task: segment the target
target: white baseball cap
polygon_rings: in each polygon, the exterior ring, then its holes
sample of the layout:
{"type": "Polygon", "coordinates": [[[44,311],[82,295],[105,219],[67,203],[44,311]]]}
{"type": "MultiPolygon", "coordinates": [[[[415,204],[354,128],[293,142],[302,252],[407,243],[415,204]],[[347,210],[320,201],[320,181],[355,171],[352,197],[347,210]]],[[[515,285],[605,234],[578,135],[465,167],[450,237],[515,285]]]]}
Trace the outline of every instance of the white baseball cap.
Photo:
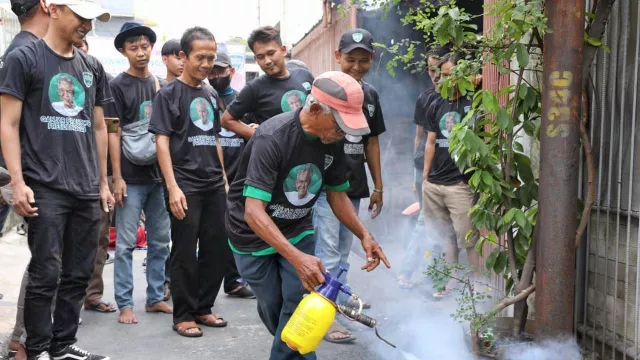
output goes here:
{"type": "Polygon", "coordinates": [[[105,9],[96,3],[92,0],[46,0],[47,7],[52,4],[59,5],[65,5],[70,9],[77,15],[85,19],[94,20],[92,19],[97,19],[103,22],[108,22],[111,17],[110,13],[105,9]]]}

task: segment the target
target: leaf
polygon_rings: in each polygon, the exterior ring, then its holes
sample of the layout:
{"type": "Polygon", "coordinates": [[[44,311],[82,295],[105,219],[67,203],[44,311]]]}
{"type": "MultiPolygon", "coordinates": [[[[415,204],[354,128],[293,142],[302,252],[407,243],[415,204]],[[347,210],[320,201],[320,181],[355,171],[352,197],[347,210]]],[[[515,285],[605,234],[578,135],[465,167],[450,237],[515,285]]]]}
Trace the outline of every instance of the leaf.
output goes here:
{"type": "Polygon", "coordinates": [[[526,45],[522,44],[518,44],[516,52],[517,59],[519,64],[521,68],[526,68],[529,63],[530,58],[526,45]]]}
{"type": "Polygon", "coordinates": [[[520,85],[520,86],[518,95],[520,99],[525,99],[528,91],[529,89],[528,85],[524,84],[520,85]]]}
{"type": "Polygon", "coordinates": [[[516,168],[520,177],[524,183],[528,183],[534,181],[534,176],[531,167],[531,162],[529,158],[525,155],[517,152],[513,154],[516,165],[516,168]]]}
{"type": "Polygon", "coordinates": [[[493,183],[493,179],[490,173],[486,172],[482,172],[482,179],[485,184],[489,186],[491,186],[493,183]]]}
{"type": "Polygon", "coordinates": [[[508,256],[505,250],[498,255],[498,256],[495,262],[493,269],[497,274],[501,273],[505,270],[508,260],[508,256]]]}
{"type": "Polygon", "coordinates": [[[501,108],[500,108],[497,113],[496,119],[498,127],[504,130],[508,130],[510,127],[510,119],[508,113],[505,109],[501,108]]]}
{"type": "Polygon", "coordinates": [[[589,37],[586,39],[587,43],[588,43],[594,47],[598,47],[602,46],[602,39],[595,37],[589,37]]]}
{"type": "Polygon", "coordinates": [[[527,135],[533,137],[536,130],[536,125],[531,121],[527,121],[525,120],[523,124],[524,130],[527,135]]]}
{"type": "Polygon", "coordinates": [[[457,20],[458,20],[460,13],[460,12],[459,8],[455,7],[451,9],[449,9],[448,14],[452,19],[457,20]]]}
{"type": "Polygon", "coordinates": [[[498,101],[496,97],[489,91],[484,91],[482,97],[482,102],[484,107],[487,112],[492,113],[496,113],[499,109],[498,101]]]}
{"type": "Polygon", "coordinates": [[[516,141],[513,142],[513,147],[515,150],[520,152],[524,152],[524,150],[523,146],[520,142],[516,141]]]}
{"type": "Polygon", "coordinates": [[[475,250],[481,257],[483,254],[483,247],[484,243],[487,239],[486,237],[482,236],[476,244],[475,246],[475,250]]]}
{"type": "Polygon", "coordinates": [[[485,263],[487,270],[492,270],[494,267],[497,259],[500,253],[499,248],[495,248],[488,257],[485,263]]]}
{"type": "Polygon", "coordinates": [[[527,220],[525,216],[523,211],[519,209],[517,209],[515,213],[515,220],[519,227],[524,228],[526,223],[527,223],[527,220]]]}
{"type": "Polygon", "coordinates": [[[505,214],[503,218],[505,224],[509,224],[512,222],[515,215],[515,213],[517,209],[513,208],[512,208],[505,214]]]}

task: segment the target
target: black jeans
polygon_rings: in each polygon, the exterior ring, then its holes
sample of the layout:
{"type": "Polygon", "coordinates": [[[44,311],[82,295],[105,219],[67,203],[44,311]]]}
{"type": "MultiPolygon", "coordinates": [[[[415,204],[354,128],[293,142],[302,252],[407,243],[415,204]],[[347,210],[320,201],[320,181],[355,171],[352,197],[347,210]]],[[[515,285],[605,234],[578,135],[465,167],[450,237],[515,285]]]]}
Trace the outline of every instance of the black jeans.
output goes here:
{"type": "Polygon", "coordinates": [[[68,345],[75,343],[80,311],[88,282],[93,271],[98,242],[101,212],[99,200],[82,200],[70,195],[33,182],[27,182],[34,193],[39,216],[28,219],[28,241],[32,256],[28,268],[29,276],[26,288],[24,318],[27,336],[26,345],[28,356],[33,356],[45,351],[56,351],[68,345]],[[51,304],[57,289],[57,295],[52,325],[51,318],[51,304]]]}
{"type": "Polygon", "coordinates": [[[231,255],[225,228],[226,195],[224,189],[213,191],[186,195],[188,208],[184,219],[180,220],[171,215],[171,230],[172,238],[171,261],[171,288],[174,307],[173,320],[175,324],[183,322],[194,321],[195,316],[207,315],[212,314],[212,309],[227,269],[228,259],[231,255]]]}

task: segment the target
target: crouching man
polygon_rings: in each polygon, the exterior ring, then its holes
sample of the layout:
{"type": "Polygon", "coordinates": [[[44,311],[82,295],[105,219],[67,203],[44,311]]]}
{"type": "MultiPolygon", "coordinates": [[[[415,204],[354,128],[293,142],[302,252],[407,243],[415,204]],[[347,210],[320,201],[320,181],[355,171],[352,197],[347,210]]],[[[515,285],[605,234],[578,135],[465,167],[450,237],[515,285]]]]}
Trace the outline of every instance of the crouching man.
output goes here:
{"type": "Polygon", "coordinates": [[[326,190],[327,199],[337,218],[361,240],[368,259],[362,270],[373,271],[381,262],[390,267],[385,254],[359,219],[345,191],[349,188],[343,150],[337,145],[345,135],[362,136],[370,132],[362,108],[364,95],[361,86],[349,75],[339,72],[327,72],[316,79],[302,109],[277,115],[261,125],[247,144],[228,196],[227,227],[232,248],[240,274],[249,284],[257,297],[259,315],[269,331],[275,336],[271,351],[270,360],[291,359],[316,359],[315,353],[300,355],[281,341],[281,332],[303,296],[305,290],[310,291],[324,282],[324,268],[320,259],[313,255],[315,247],[311,211],[323,186],[326,190]]]}

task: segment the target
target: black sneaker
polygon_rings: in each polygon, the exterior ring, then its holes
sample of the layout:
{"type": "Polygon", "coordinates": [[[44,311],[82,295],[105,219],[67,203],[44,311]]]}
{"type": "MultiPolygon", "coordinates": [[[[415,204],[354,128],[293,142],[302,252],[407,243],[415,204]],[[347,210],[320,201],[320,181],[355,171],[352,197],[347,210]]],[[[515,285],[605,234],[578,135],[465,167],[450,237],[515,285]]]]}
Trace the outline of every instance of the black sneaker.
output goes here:
{"type": "Polygon", "coordinates": [[[51,358],[48,352],[45,351],[35,356],[28,357],[27,360],[51,360],[51,358]]]}
{"type": "MultiPolygon", "coordinates": [[[[108,357],[98,355],[94,355],[86,351],[81,349],[74,345],[69,345],[60,351],[56,352],[52,352],[51,359],[56,360],[110,360],[110,358],[108,357]]],[[[49,357],[44,359],[49,360],[49,357]]],[[[36,360],[41,360],[40,358],[36,360]]]]}

